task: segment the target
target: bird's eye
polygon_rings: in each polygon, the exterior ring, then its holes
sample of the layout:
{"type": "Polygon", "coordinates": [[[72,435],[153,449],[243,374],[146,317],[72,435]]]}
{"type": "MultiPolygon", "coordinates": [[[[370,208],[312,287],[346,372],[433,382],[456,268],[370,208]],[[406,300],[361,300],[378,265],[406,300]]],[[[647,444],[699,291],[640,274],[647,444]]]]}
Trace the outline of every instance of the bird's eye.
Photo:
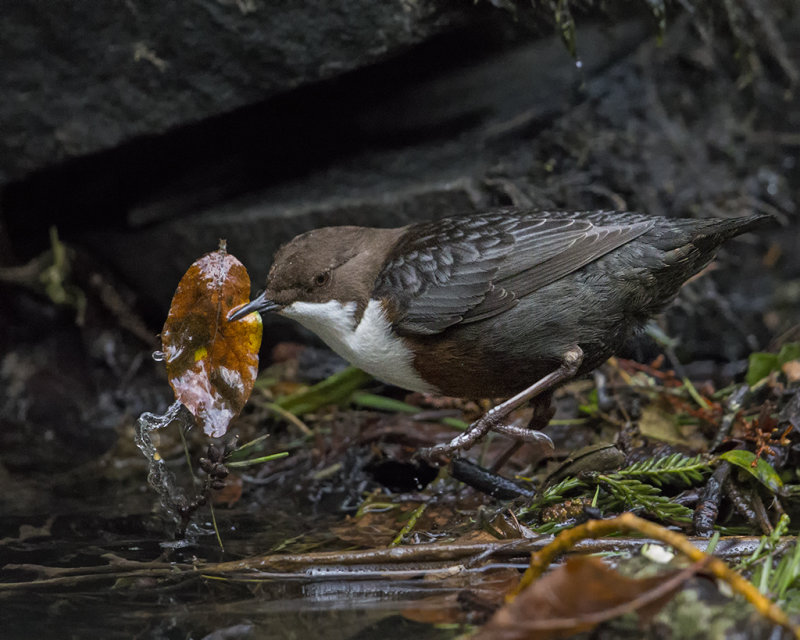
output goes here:
{"type": "Polygon", "coordinates": [[[319,287],[323,286],[329,282],[330,278],[330,271],[326,271],[318,274],[314,277],[314,285],[319,287]]]}

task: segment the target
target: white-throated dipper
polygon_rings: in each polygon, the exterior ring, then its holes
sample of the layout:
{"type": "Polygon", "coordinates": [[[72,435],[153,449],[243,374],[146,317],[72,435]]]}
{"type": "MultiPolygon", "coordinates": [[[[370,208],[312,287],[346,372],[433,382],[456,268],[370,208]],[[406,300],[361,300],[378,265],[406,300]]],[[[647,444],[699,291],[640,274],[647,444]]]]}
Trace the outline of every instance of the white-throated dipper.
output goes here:
{"type": "Polygon", "coordinates": [[[538,431],[503,424],[503,419],[516,407],[601,364],[621,347],[624,340],[675,297],[683,283],[709,263],[721,243],[772,219],[764,214],[735,219],[675,220],[626,212],[549,212],[515,209],[503,209],[481,214],[447,218],[390,229],[347,226],[321,228],[301,234],[277,250],[264,292],[229,316],[233,321],[254,311],[275,312],[295,320],[318,335],[339,355],[381,380],[410,390],[473,398],[508,397],[450,442],[426,450],[425,455],[436,462],[471,445],[492,429],[521,440],[550,439],[538,431]]]}

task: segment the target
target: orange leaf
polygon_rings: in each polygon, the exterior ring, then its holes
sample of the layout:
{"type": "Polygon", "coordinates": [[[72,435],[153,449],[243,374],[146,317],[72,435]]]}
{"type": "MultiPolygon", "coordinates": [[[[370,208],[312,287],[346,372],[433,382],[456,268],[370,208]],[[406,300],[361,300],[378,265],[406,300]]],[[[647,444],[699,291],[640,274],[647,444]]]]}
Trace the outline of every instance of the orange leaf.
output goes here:
{"type": "Polygon", "coordinates": [[[252,390],[258,369],[258,352],[261,342],[262,328],[260,316],[255,313],[235,322],[228,322],[226,318],[230,310],[247,302],[250,291],[250,279],[243,264],[226,252],[223,240],[219,250],[206,254],[191,265],[180,281],[161,335],[168,377],[177,399],[191,411],[206,434],[215,438],[225,434],[229,424],[243,408],[252,390]]]}

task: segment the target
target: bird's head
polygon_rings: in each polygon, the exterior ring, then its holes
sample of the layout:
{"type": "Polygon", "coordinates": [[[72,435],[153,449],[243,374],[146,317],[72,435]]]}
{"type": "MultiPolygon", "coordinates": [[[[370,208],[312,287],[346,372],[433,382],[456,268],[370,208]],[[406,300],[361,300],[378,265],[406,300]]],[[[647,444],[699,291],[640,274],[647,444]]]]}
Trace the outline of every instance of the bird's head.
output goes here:
{"type": "Polygon", "coordinates": [[[335,300],[343,304],[354,301],[359,308],[367,304],[374,281],[387,250],[399,235],[399,230],[389,230],[350,226],[318,228],[300,235],[278,249],[268,275],[265,290],[253,300],[230,315],[229,320],[237,320],[254,311],[264,312],[280,312],[288,309],[296,303],[315,303],[322,304],[335,300]]]}

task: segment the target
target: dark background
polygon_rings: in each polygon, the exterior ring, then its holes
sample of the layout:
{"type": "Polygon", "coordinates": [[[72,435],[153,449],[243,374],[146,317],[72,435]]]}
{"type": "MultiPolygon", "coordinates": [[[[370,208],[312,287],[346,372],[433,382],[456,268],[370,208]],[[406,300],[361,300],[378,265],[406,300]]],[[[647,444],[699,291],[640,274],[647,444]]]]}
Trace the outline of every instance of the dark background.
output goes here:
{"type": "MultiPolygon", "coordinates": [[[[467,2],[267,2],[263,0],[199,0],[189,3],[137,2],[15,2],[4,11],[0,55],[4,97],[0,102],[0,424],[4,473],[71,465],[108,449],[117,429],[142,411],[163,409],[170,396],[159,364],[148,362],[175,286],[191,262],[227,238],[229,251],[245,262],[258,289],[277,246],[302,230],[328,224],[400,225],[415,220],[506,205],[578,209],[630,209],[658,215],[704,217],[769,212],[779,221],[774,228],[736,240],[723,251],[714,271],[688,286],[661,324],[680,357],[696,375],[741,375],[748,353],[792,339],[800,313],[800,253],[798,249],[800,12],[780,0],[726,4],[685,3],[658,13],[659,2],[572,3],[572,15],[557,11],[559,3],[467,2]],[[63,261],[51,249],[51,228],[68,250],[63,261]]],[[[265,328],[265,350],[297,330],[284,324],[265,328]]]]}
{"type": "MultiPolygon", "coordinates": [[[[7,568],[15,564],[85,567],[115,562],[243,557],[326,531],[361,501],[365,482],[357,454],[347,447],[360,424],[355,411],[343,414],[327,441],[343,462],[340,473],[320,482],[315,474],[334,461],[304,441],[281,483],[254,484],[234,509],[218,509],[228,555],[221,554],[213,535],[199,536],[184,551],[146,479],[146,461],[133,444],[135,419],[146,410],[162,414],[173,399],[162,364],[151,359],[174,289],[188,266],[224,238],[260,288],[276,248],[297,233],[316,226],[349,223],[387,226],[510,204],[548,209],[626,209],[673,217],[731,217],[766,211],[777,218],[774,226],[729,242],[711,270],[688,284],[658,324],[672,346],[670,358],[698,384],[711,379],[718,389],[743,377],[750,353],[798,340],[800,318],[800,11],[793,0],[659,1],[367,0],[188,0],[180,3],[151,0],[32,0],[4,5],[0,36],[0,567],[3,582],[31,579],[32,573],[7,568]]],[[[265,637],[438,637],[439,631],[386,615],[371,598],[338,596],[344,608],[314,618],[301,608],[330,604],[279,585],[257,596],[228,585],[197,581],[181,587],[144,581],[135,584],[91,583],[83,589],[22,591],[2,601],[4,638],[155,637],[249,637],[253,618],[265,637]],[[374,614],[383,621],[379,631],[363,630],[374,614]]],[[[252,401],[236,428],[274,435],[266,444],[279,448],[292,435],[254,413],[252,401]]],[[[291,324],[271,319],[264,332],[263,364],[281,339],[314,340],[291,324]]],[[[158,449],[186,475],[180,439],[164,432],[158,449]]],[[[645,336],[627,352],[646,363],[664,347],[645,336]]],[[[194,429],[195,456],[207,444],[194,429]]]]}

